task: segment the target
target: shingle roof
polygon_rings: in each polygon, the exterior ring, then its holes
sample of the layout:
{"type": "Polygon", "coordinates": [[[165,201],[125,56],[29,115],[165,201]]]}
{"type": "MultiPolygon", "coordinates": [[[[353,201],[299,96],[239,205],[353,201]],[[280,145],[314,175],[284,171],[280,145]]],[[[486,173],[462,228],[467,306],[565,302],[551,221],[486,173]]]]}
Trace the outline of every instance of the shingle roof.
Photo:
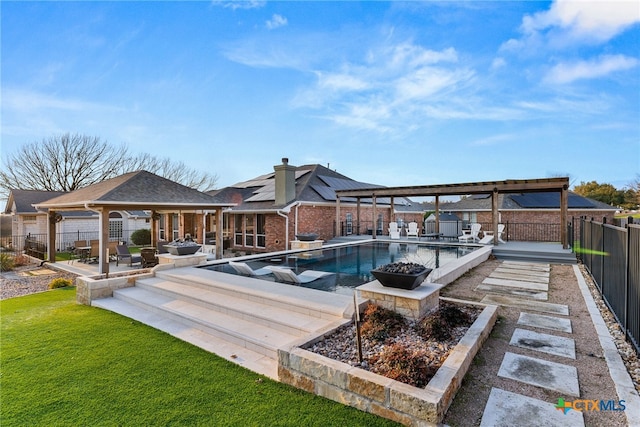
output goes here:
{"type": "MultiPolygon", "coordinates": [[[[382,187],[382,186],[356,181],[321,165],[311,164],[296,167],[295,176],[295,199],[291,202],[326,203],[336,203],[335,191],[343,189],[382,187]]],[[[210,192],[225,202],[238,204],[232,210],[240,211],[251,210],[261,210],[265,211],[283,209],[285,205],[275,206],[275,172],[262,175],[252,179],[238,183],[222,189],[210,192]]],[[[394,198],[394,207],[398,210],[423,210],[420,206],[405,198],[394,198]]],[[[390,198],[377,198],[375,202],[379,205],[390,205],[390,198]]],[[[341,203],[357,202],[355,198],[341,198],[341,203]]],[[[361,204],[372,204],[372,199],[362,199],[361,204]]]]}
{"type": "Polygon", "coordinates": [[[129,173],[85,187],[38,204],[39,207],[71,207],[82,208],[85,204],[92,205],[118,205],[135,207],[139,209],[150,208],[154,206],[183,206],[187,207],[218,206],[229,206],[215,197],[146,171],[142,170],[129,173]]]}
{"type": "Polygon", "coordinates": [[[12,209],[12,204],[15,204],[17,214],[24,214],[35,213],[38,211],[31,205],[38,203],[40,203],[59,196],[66,194],[66,192],[58,191],[44,191],[32,190],[12,189],[10,193],[5,210],[5,213],[11,213],[12,209]]]}

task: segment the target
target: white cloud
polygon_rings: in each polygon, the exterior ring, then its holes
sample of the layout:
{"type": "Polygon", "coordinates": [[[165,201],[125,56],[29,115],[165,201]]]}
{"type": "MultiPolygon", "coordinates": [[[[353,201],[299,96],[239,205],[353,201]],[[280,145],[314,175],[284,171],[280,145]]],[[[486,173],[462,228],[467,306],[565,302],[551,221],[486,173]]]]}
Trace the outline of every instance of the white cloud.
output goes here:
{"type": "Polygon", "coordinates": [[[273,14],[271,20],[266,21],[266,27],[270,30],[285,26],[289,23],[288,22],[287,18],[282,16],[278,14],[273,14]]]}
{"type": "Polygon", "coordinates": [[[584,38],[604,42],[612,38],[630,26],[640,22],[640,8],[636,0],[584,1],[570,0],[556,0],[548,11],[540,12],[530,16],[524,16],[521,29],[527,34],[550,29],[555,27],[566,31],[572,39],[577,40],[584,38]]]}
{"type": "Polygon", "coordinates": [[[582,0],[556,0],[551,5],[549,9],[532,15],[524,15],[521,26],[522,37],[510,39],[502,44],[499,51],[522,53],[529,55],[538,52],[544,52],[546,48],[569,48],[577,45],[605,43],[634,25],[640,24],[640,10],[637,0],[586,1],[582,0]]]}
{"type": "Polygon", "coordinates": [[[226,1],[212,0],[212,5],[217,5],[234,10],[241,9],[252,9],[259,8],[263,7],[266,3],[266,1],[252,0],[236,0],[226,1]]]}
{"type": "Polygon", "coordinates": [[[572,63],[560,63],[553,67],[547,74],[544,79],[545,82],[555,84],[563,84],[582,79],[591,79],[603,77],[617,71],[627,70],[638,66],[639,62],[637,59],[621,55],[606,55],[594,60],[586,61],[580,61],[572,63]]]}

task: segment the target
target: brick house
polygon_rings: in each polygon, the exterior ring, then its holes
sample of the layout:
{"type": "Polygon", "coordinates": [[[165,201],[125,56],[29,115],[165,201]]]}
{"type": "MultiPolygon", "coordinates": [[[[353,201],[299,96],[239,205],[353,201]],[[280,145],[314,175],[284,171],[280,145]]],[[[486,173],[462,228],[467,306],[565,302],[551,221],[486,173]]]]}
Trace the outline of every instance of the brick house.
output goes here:
{"type": "MultiPolygon", "coordinates": [[[[559,241],[560,213],[560,194],[553,192],[501,194],[498,197],[499,222],[507,225],[505,237],[510,240],[529,241],[559,241]]],[[[491,199],[490,195],[479,194],[464,198],[457,202],[442,205],[442,211],[450,212],[460,218],[464,227],[473,222],[481,223],[485,229],[491,229],[492,215],[491,199]]],[[[599,219],[606,218],[608,223],[612,223],[617,208],[609,205],[577,194],[569,190],[568,199],[568,216],[569,222],[582,216],[593,217],[599,219]]]]}
{"type": "MultiPolygon", "coordinates": [[[[320,241],[334,238],[336,222],[336,190],[351,188],[371,188],[380,186],[356,181],[326,167],[317,164],[294,166],[288,164],[288,159],[284,158],[282,164],[274,166],[274,171],[209,193],[224,202],[235,203],[233,207],[224,211],[225,248],[254,252],[269,252],[289,249],[291,242],[297,234],[316,233],[320,241]]],[[[395,198],[393,202],[394,211],[391,213],[391,199],[379,197],[376,201],[376,218],[373,218],[372,199],[362,199],[359,206],[354,199],[340,198],[340,226],[344,235],[371,233],[376,226],[376,234],[386,234],[389,221],[399,218],[406,222],[413,221],[422,223],[424,207],[405,198],[395,198]],[[360,224],[356,220],[356,209],[360,210],[360,224]]]]}

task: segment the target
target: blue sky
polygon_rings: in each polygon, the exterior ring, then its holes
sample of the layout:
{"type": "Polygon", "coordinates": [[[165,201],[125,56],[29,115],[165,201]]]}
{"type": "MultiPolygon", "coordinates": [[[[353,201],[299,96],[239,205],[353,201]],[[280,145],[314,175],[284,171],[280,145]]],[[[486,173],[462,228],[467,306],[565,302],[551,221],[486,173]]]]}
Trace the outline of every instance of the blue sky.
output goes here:
{"type": "Polygon", "coordinates": [[[2,157],[25,144],[68,132],[95,136],[132,149],[182,161],[195,169],[218,174],[220,187],[268,173],[286,156],[293,165],[320,163],[357,180],[390,186],[434,184],[570,176],[573,184],[594,180],[623,188],[640,174],[640,8],[637,2],[515,2],[258,2],[2,2],[2,157]]]}

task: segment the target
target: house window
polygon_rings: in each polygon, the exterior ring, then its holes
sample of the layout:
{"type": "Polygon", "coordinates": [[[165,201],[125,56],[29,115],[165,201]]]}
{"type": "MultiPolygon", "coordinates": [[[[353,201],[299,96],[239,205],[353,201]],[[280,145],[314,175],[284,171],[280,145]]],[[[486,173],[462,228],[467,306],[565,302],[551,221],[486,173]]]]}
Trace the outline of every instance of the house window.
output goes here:
{"type": "Polygon", "coordinates": [[[159,217],[158,224],[159,240],[165,240],[165,220],[166,216],[164,214],[160,214],[160,219],[159,217]]]}
{"type": "Polygon", "coordinates": [[[172,239],[175,240],[179,239],[179,231],[180,233],[179,224],[179,215],[177,214],[173,214],[172,217],[172,239]]]}
{"type": "Polygon", "coordinates": [[[256,246],[262,248],[266,247],[266,235],[265,231],[266,227],[266,216],[263,214],[256,214],[256,240],[257,238],[256,246]]]}
{"type": "Polygon", "coordinates": [[[377,222],[376,227],[376,234],[380,235],[382,234],[383,226],[383,214],[378,214],[377,222]]]}
{"type": "Polygon", "coordinates": [[[37,217],[34,215],[24,215],[23,218],[23,222],[35,222],[37,221],[37,217]]]}
{"type": "Polygon", "coordinates": [[[245,218],[245,242],[244,246],[249,247],[253,247],[254,245],[254,216],[252,215],[246,215],[245,218]]]}
{"type": "Polygon", "coordinates": [[[243,215],[235,215],[234,227],[235,231],[235,233],[234,231],[235,237],[234,242],[236,246],[242,246],[243,240],[243,215]]]}
{"type": "Polygon", "coordinates": [[[346,235],[351,235],[353,232],[353,217],[352,213],[346,213],[346,231],[345,229],[346,235]]]}
{"type": "Polygon", "coordinates": [[[117,212],[109,212],[109,240],[114,241],[121,241],[123,237],[123,224],[122,215],[117,212]]]}

